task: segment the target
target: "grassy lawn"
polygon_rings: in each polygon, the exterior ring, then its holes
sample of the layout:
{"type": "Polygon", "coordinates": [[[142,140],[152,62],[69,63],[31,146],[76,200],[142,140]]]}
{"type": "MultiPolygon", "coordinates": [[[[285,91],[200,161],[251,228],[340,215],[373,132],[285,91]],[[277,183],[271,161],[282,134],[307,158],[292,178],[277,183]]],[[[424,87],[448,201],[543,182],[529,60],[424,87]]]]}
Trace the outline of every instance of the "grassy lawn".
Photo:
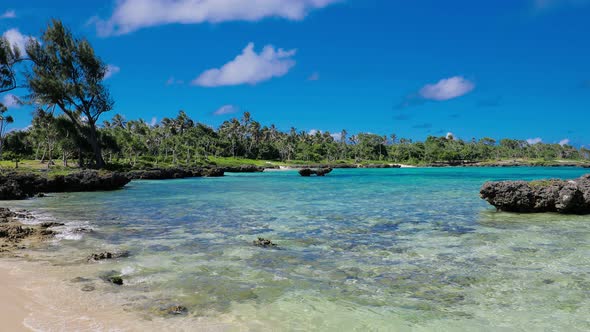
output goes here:
{"type": "MultiPolygon", "coordinates": [[[[16,168],[16,163],[12,161],[6,160],[2,160],[0,163],[0,171],[10,171],[29,172],[46,174],[51,176],[60,175],[64,175],[69,174],[78,170],[79,168],[76,166],[71,166],[65,167],[61,165],[61,161],[59,161],[60,164],[53,165],[48,168],[46,163],[42,163],[38,160],[23,160],[18,163],[18,168],[16,168]]],[[[76,161],[71,161],[70,164],[72,165],[76,165],[76,161]]]]}

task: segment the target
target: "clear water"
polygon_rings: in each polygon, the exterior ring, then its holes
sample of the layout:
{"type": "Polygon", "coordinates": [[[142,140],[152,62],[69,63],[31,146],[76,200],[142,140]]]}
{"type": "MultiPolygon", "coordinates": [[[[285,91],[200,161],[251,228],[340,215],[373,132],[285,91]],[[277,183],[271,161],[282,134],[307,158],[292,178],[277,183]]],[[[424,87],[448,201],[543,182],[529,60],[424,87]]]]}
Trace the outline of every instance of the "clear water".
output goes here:
{"type": "Polygon", "coordinates": [[[127,309],[157,316],[159,308],[172,303],[188,307],[188,317],[166,319],[171,325],[189,319],[223,320],[225,330],[340,331],[552,330],[559,331],[590,330],[590,216],[565,216],[553,214],[522,215],[497,212],[479,197],[479,187],[487,180],[557,178],[576,178],[585,172],[580,168],[445,168],[427,169],[337,170],[325,178],[301,178],[294,172],[273,172],[258,174],[231,174],[223,178],[131,182],[125,189],[117,192],[64,194],[9,204],[35,210],[39,217],[67,222],[60,239],[30,256],[59,267],[66,276],[90,278],[97,290],[122,300],[127,309]],[[92,252],[120,249],[130,251],[132,257],[90,265],[84,258],[92,252]],[[123,274],[126,284],[120,288],[99,281],[100,274],[113,270],[123,274]],[[251,244],[258,237],[270,238],[280,249],[261,249],[251,244]],[[94,232],[82,235],[70,232],[73,227],[93,228],[94,232]]]}

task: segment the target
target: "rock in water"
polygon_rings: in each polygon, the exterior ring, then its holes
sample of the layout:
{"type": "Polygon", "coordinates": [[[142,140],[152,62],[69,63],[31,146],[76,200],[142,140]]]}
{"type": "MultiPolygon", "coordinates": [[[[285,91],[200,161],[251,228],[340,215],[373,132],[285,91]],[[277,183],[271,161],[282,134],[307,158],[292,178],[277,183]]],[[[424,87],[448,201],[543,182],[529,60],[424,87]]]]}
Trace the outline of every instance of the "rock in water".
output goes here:
{"type": "Polygon", "coordinates": [[[256,246],[266,248],[276,247],[277,245],[270,240],[262,238],[259,237],[257,240],[253,241],[253,244],[256,246]]]}
{"type": "Polygon", "coordinates": [[[116,285],[123,285],[123,280],[121,276],[112,276],[108,278],[109,279],[107,280],[116,285]]]}
{"type": "Polygon", "coordinates": [[[304,177],[308,177],[312,175],[322,176],[322,177],[330,173],[334,169],[330,168],[324,168],[316,169],[304,168],[300,170],[299,169],[299,174],[304,177]]]}
{"type": "Polygon", "coordinates": [[[312,169],[306,168],[304,169],[299,170],[299,174],[302,176],[307,177],[311,176],[313,173],[312,169]]]}
{"type": "Polygon", "coordinates": [[[111,253],[112,252],[107,252],[95,253],[89,256],[87,260],[90,262],[91,261],[98,261],[103,260],[120,258],[129,257],[129,252],[127,251],[123,251],[119,252],[115,252],[111,253]]]}
{"type": "Polygon", "coordinates": [[[512,181],[486,182],[482,187],[480,192],[481,197],[500,210],[510,212],[535,213],[536,212],[556,212],[566,214],[590,214],[590,174],[581,177],[575,180],[544,180],[527,182],[525,181],[512,181]]]}

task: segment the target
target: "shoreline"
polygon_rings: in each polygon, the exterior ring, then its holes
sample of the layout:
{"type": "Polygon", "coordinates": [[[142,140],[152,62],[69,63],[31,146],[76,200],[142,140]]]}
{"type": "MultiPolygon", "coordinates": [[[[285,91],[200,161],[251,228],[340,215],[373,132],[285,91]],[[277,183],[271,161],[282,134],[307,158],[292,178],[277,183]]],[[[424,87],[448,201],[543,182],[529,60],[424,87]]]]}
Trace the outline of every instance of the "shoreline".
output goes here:
{"type": "Polygon", "coordinates": [[[182,316],[164,316],[136,309],[128,298],[120,296],[119,292],[107,291],[98,287],[95,291],[89,292],[82,291],[79,285],[63,277],[66,271],[62,268],[49,265],[45,262],[32,262],[22,258],[12,258],[0,257],[0,299],[0,318],[2,331],[18,332],[37,331],[184,331],[192,330],[225,331],[235,326],[230,322],[224,322],[222,317],[214,319],[186,315],[182,316]]]}
{"type": "Polygon", "coordinates": [[[25,290],[22,289],[22,280],[15,276],[13,269],[10,268],[4,265],[5,262],[3,258],[0,258],[0,284],[3,284],[0,288],[0,297],[3,301],[0,301],[0,320],[2,323],[2,327],[8,331],[20,332],[23,331],[31,331],[33,330],[25,326],[25,321],[26,319],[31,313],[26,307],[28,303],[32,303],[32,300],[25,290]]]}
{"type": "MultiPolygon", "coordinates": [[[[229,315],[203,319],[199,316],[193,316],[192,312],[183,315],[162,317],[154,312],[152,307],[140,307],[134,298],[142,295],[132,288],[125,290],[128,294],[123,294],[123,288],[118,289],[98,278],[96,273],[88,272],[101,265],[56,265],[37,256],[40,252],[17,248],[6,254],[0,254],[0,283],[6,286],[0,291],[3,300],[0,306],[0,317],[9,331],[50,330],[99,330],[134,331],[157,330],[161,331],[202,329],[207,330],[231,330],[237,326],[248,326],[253,323],[240,321],[229,315]],[[86,293],[80,289],[86,284],[91,284],[97,289],[86,293]],[[72,281],[78,278],[86,279],[83,283],[72,281]]],[[[19,217],[16,221],[25,227],[41,227],[30,225],[27,219],[19,217]]],[[[11,211],[28,214],[12,204],[11,211]]],[[[85,252],[76,252],[75,256],[84,257],[85,252]]],[[[37,210],[27,208],[33,216],[37,210]]],[[[65,217],[57,221],[68,222],[65,217]]],[[[31,242],[38,239],[30,238],[31,242]]]]}

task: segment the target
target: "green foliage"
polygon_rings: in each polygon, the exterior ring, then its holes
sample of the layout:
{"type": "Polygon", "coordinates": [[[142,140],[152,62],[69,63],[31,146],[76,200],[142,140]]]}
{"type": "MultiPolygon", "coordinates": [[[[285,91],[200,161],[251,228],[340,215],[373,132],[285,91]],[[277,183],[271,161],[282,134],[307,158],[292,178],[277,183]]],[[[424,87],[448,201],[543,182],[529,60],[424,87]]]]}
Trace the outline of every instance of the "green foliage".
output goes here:
{"type": "Polygon", "coordinates": [[[77,131],[77,136],[84,137],[93,152],[96,166],[100,168],[104,166],[104,162],[96,126],[97,121],[102,114],[111,110],[113,106],[113,102],[103,82],[107,69],[107,65],[96,56],[92,47],[86,39],[77,39],[72,34],[59,20],[53,20],[46,29],[41,38],[41,42],[35,41],[30,42],[26,48],[27,53],[33,64],[32,71],[27,76],[32,101],[40,105],[47,105],[51,107],[56,107],[66,115],[77,131]]]}
{"type": "MultiPolygon", "coordinates": [[[[226,166],[255,165],[259,166],[278,165],[293,165],[329,163],[361,164],[398,163],[421,165],[446,163],[457,164],[468,162],[495,163],[502,160],[524,162],[540,166],[552,164],[557,160],[589,160],[590,150],[583,148],[577,149],[571,146],[554,144],[540,144],[531,145],[524,141],[504,139],[498,144],[491,138],[465,141],[451,137],[429,137],[423,142],[416,142],[393,135],[387,137],[364,133],[349,136],[344,130],[340,135],[346,140],[337,140],[328,132],[298,132],[293,128],[288,132],[280,132],[274,125],[263,126],[246,113],[242,118],[225,121],[217,130],[189,118],[185,112],[180,111],[176,118],[164,118],[160,123],[151,125],[142,120],[126,120],[122,115],[116,115],[98,130],[97,136],[105,157],[113,166],[108,169],[141,169],[158,167],[216,165],[226,166]]],[[[61,158],[65,167],[70,159],[92,157],[92,148],[68,118],[62,115],[55,118],[51,110],[37,110],[29,130],[12,132],[6,138],[6,149],[23,155],[31,159],[38,159],[47,162],[55,158],[61,158]]]]}

